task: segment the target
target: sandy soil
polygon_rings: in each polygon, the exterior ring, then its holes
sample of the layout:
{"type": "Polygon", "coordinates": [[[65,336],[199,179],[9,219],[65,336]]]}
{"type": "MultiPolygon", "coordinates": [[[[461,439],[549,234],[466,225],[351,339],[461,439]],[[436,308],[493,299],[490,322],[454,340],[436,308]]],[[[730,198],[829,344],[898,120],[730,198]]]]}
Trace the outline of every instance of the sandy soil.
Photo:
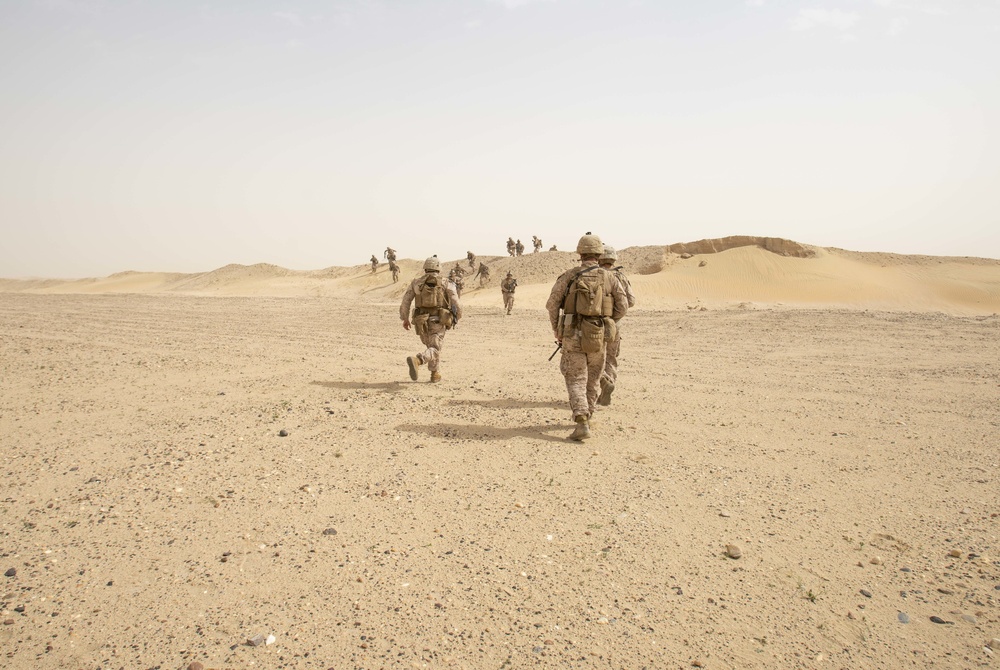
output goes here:
{"type": "MultiPolygon", "coordinates": [[[[545,283],[528,284],[511,317],[503,316],[497,287],[468,294],[466,319],[446,338],[442,384],[409,381],[404,356],[417,350],[417,338],[399,326],[394,288],[355,269],[326,269],[304,279],[259,267],[242,290],[202,288],[203,293],[58,290],[38,285],[0,294],[0,574],[0,658],[0,668],[320,668],[802,668],[997,667],[1000,635],[1000,317],[989,313],[961,316],[996,289],[996,267],[952,260],[882,265],[827,251],[825,257],[866,264],[873,276],[906,268],[921,281],[957,286],[960,270],[975,275],[946,311],[936,293],[916,312],[902,284],[897,311],[770,303],[785,287],[747,303],[706,281],[699,295],[676,295],[657,287],[670,275],[745,267],[758,249],[734,249],[700,260],[646,252],[646,262],[661,269],[635,278],[643,308],[626,317],[620,386],[585,444],[566,442],[571,420],[541,301],[545,283]],[[726,556],[727,544],[740,547],[740,559],[726,556]]],[[[815,259],[773,257],[778,268],[815,259]]],[[[155,283],[127,272],[113,281],[155,283]]],[[[536,265],[565,263],[554,254],[536,265]]]]}

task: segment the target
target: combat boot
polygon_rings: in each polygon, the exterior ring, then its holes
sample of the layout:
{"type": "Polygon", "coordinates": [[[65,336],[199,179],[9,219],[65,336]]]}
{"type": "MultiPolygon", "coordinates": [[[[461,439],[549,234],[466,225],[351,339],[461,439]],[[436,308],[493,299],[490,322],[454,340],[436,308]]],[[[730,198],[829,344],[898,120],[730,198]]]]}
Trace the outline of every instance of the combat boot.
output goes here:
{"type": "Polygon", "coordinates": [[[430,382],[434,383],[442,381],[441,380],[441,375],[439,371],[432,371],[431,374],[430,378],[430,382]]]}
{"type": "Polygon", "coordinates": [[[569,437],[570,440],[577,441],[582,441],[590,437],[589,424],[587,417],[583,416],[579,416],[575,418],[576,426],[573,432],[569,437]]]}
{"type": "Polygon", "coordinates": [[[409,373],[411,380],[416,381],[418,378],[418,367],[423,364],[423,359],[421,355],[418,354],[414,356],[410,356],[406,359],[409,369],[409,373]]]}
{"type": "Polygon", "coordinates": [[[607,378],[601,378],[601,392],[598,400],[598,404],[604,406],[609,406],[611,403],[611,395],[615,388],[615,383],[607,378]]]}

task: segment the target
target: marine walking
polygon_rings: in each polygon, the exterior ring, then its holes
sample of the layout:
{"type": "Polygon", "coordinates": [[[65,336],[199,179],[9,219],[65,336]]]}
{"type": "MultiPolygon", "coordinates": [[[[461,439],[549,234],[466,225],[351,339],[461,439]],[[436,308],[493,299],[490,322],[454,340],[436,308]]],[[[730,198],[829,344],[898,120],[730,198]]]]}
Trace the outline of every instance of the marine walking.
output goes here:
{"type": "Polygon", "coordinates": [[[504,306],[507,315],[510,315],[514,304],[514,295],[517,285],[517,279],[513,277],[512,271],[508,271],[505,278],[501,283],[501,289],[504,306]]]}
{"type": "Polygon", "coordinates": [[[441,353],[446,332],[454,327],[462,317],[461,304],[454,284],[441,275],[441,264],[435,255],[426,259],[423,266],[424,274],[414,279],[403,296],[400,306],[400,316],[404,330],[411,330],[411,325],[425,347],[423,351],[406,358],[410,377],[414,382],[419,378],[419,367],[426,365],[432,382],[440,382],[442,378],[440,373],[441,353]]]}
{"type": "MultiPolygon", "coordinates": [[[[598,405],[607,406],[611,405],[611,396],[616,387],[618,375],[618,358],[620,353],[621,337],[621,321],[617,325],[615,338],[607,342],[604,369],[601,378],[600,386],[601,390],[598,400],[598,405]]],[[[636,301],[634,292],[628,279],[621,266],[615,266],[617,259],[617,251],[612,247],[604,244],[604,250],[599,260],[600,267],[613,274],[625,292],[628,309],[635,307],[636,301]]]]}
{"type": "Polygon", "coordinates": [[[555,281],[546,305],[554,336],[562,351],[560,368],[565,380],[575,427],[568,439],[581,441],[590,437],[590,420],[597,407],[601,378],[604,370],[607,342],[615,340],[618,321],[628,312],[626,291],[612,273],[600,267],[599,260],[605,248],[599,237],[588,232],[578,241],[577,252],[580,256],[580,266],[566,271],[555,281]]]}

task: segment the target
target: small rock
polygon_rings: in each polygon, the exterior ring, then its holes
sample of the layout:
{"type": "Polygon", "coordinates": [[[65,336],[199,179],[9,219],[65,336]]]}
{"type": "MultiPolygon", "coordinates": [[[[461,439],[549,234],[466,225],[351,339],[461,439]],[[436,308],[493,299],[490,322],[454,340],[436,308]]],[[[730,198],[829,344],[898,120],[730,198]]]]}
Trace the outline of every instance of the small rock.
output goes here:
{"type": "Polygon", "coordinates": [[[692,667],[701,668],[705,667],[702,661],[696,659],[691,662],[692,667]]]}
{"type": "Polygon", "coordinates": [[[955,558],[959,558],[962,556],[962,552],[957,549],[953,549],[948,552],[948,556],[955,558]]]}
{"type": "Polygon", "coordinates": [[[947,621],[937,616],[931,616],[930,621],[937,624],[953,624],[953,622],[947,621]]]}
{"type": "Polygon", "coordinates": [[[907,614],[903,612],[898,612],[897,617],[900,623],[907,624],[911,621],[907,614]]]}
{"type": "Polygon", "coordinates": [[[17,572],[16,568],[11,567],[5,571],[4,576],[8,577],[12,577],[16,575],[18,573],[17,572]]]}
{"type": "Polygon", "coordinates": [[[289,433],[286,429],[283,429],[279,430],[278,435],[280,437],[286,437],[290,434],[289,433]]]}
{"type": "Polygon", "coordinates": [[[269,634],[265,640],[265,645],[271,645],[275,643],[276,639],[276,638],[273,634],[269,634]]]}
{"type": "Polygon", "coordinates": [[[532,652],[537,654],[542,652],[544,647],[540,646],[536,646],[532,648],[532,652]]]}
{"type": "Polygon", "coordinates": [[[14,608],[14,612],[21,613],[25,612],[25,606],[23,605],[19,605],[14,608]]]}
{"type": "Polygon", "coordinates": [[[860,594],[867,598],[872,598],[872,596],[871,592],[865,589],[860,589],[860,594]]]}
{"type": "Polygon", "coordinates": [[[195,661],[188,664],[187,670],[204,670],[204,666],[201,662],[195,661]]]}
{"type": "Polygon", "coordinates": [[[908,567],[903,567],[899,569],[901,572],[905,572],[907,573],[911,572],[911,569],[908,567]]]}
{"type": "Polygon", "coordinates": [[[881,557],[875,556],[870,559],[870,564],[875,565],[880,565],[884,562],[883,561],[881,557]]]}
{"type": "Polygon", "coordinates": [[[334,528],[331,527],[324,530],[322,532],[323,535],[328,536],[337,535],[338,531],[334,528]]]}
{"type": "Polygon", "coordinates": [[[6,619],[3,621],[3,625],[12,625],[15,623],[14,619],[6,619]]]}
{"type": "Polygon", "coordinates": [[[738,559],[742,557],[742,551],[740,547],[734,544],[726,544],[726,556],[732,559],[738,559]]]}
{"type": "Polygon", "coordinates": [[[1000,651],[1000,638],[992,638],[987,646],[995,651],[1000,651]]]}
{"type": "Polygon", "coordinates": [[[544,640],[543,644],[548,645],[553,645],[555,644],[554,640],[550,639],[545,639],[547,640],[544,640]]]}
{"type": "Polygon", "coordinates": [[[953,595],[955,591],[945,588],[939,588],[936,590],[940,593],[947,595],[953,595]]]}
{"type": "Polygon", "coordinates": [[[707,266],[707,261],[703,260],[702,259],[699,263],[699,267],[703,267],[707,266]]]}
{"type": "Polygon", "coordinates": [[[718,516],[725,518],[729,518],[731,517],[731,513],[727,511],[721,511],[718,516]]]}
{"type": "Polygon", "coordinates": [[[974,615],[966,614],[962,614],[961,617],[964,621],[974,625],[978,624],[978,620],[974,615]]]}
{"type": "Polygon", "coordinates": [[[256,647],[260,646],[264,643],[266,638],[263,634],[259,634],[247,639],[245,644],[248,646],[256,647]]]}

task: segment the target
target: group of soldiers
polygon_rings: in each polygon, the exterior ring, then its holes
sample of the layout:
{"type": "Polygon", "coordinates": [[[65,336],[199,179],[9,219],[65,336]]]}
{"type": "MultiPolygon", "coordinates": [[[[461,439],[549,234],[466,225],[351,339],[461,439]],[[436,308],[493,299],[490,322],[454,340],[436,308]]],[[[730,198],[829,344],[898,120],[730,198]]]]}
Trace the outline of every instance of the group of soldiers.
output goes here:
{"type": "MultiPolygon", "coordinates": [[[[564,377],[575,427],[569,439],[579,442],[590,437],[590,421],[598,406],[609,406],[617,383],[621,336],[621,320],[635,303],[635,296],[628,279],[620,266],[615,266],[618,256],[612,247],[604,245],[599,237],[588,232],[579,241],[576,250],[580,258],[580,265],[565,272],[556,280],[546,304],[550,322],[561,357],[560,369],[564,377]]],[[[424,262],[422,275],[414,279],[403,296],[399,311],[404,329],[414,329],[426,349],[406,358],[410,379],[418,380],[420,367],[426,365],[432,382],[441,382],[440,365],[444,336],[462,317],[459,284],[453,278],[464,276],[465,270],[456,263],[447,280],[441,277],[441,264],[435,254],[424,262]]],[[[517,281],[509,271],[500,286],[507,315],[512,312],[517,281]]],[[[469,268],[474,266],[476,256],[468,252],[469,268]]]]}
{"type": "MultiPolygon", "coordinates": [[[[525,246],[520,239],[515,240],[511,237],[509,237],[506,243],[507,252],[512,257],[524,255],[525,246]]],[[[532,235],[533,253],[537,253],[542,250],[543,246],[542,240],[539,237],[532,235]]],[[[555,250],[554,245],[551,250],[555,250]]]]}
{"type": "MultiPolygon", "coordinates": [[[[400,269],[396,261],[396,251],[390,247],[387,247],[383,254],[384,258],[387,260],[392,277],[394,283],[398,282],[400,269]]],[[[379,259],[373,254],[369,260],[372,274],[376,274],[379,264],[379,259]]]]}

